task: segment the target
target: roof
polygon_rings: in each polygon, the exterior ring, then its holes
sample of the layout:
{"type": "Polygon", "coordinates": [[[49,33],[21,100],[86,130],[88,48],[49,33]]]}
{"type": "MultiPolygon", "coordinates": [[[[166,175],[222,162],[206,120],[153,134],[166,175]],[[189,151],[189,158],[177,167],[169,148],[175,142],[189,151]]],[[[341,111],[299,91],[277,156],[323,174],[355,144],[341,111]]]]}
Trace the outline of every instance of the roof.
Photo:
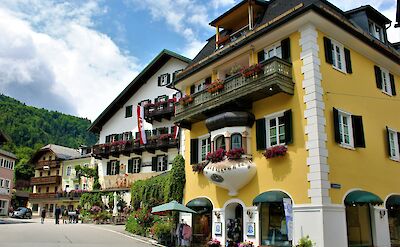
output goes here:
{"type": "Polygon", "coordinates": [[[17,159],[17,157],[15,156],[16,155],[12,153],[4,150],[0,149],[0,155],[6,156],[13,159],[17,159]]]}
{"type": "MultiPolygon", "coordinates": [[[[248,36],[229,47],[217,51],[215,48],[215,35],[209,39],[207,43],[199,53],[195,57],[186,69],[178,74],[174,84],[178,83],[195,72],[215,62],[225,56],[274,29],[278,28],[289,21],[311,10],[335,23],[358,38],[386,56],[399,64],[400,57],[393,47],[389,45],[379,44],[375,43],[371,37],[358,27],[350,22],[347,16],[351,11],[345,12],[329,2],[325,0],[271,0],[267,6],[263,18],[257,23],[255,23],[254,33],[248,36]],[[268,23],[270,25],[264,25],[268,23]]],[[[374,11],[382,15],[372,7],[368,5],[362,7],[370,11],[374,11]]],[[[238,4],[244,4],[242,2],[238,4]]]]}
{"type": "Polygon", "coordinates": [[[75,149],[67,147],[54,144],[49,144],[43,147],[33,155],[30,161],[30,163],[34,163],[43,153],[50,151],[54,153],[55,154],[57,159],[63,160],[67,160],[73,158],[80,157],[81,155],[79,151],[75,149]]]}
{"type": "Polygon", "coordinates": [[[389,19],[374,8],[370,5],[364,5],[359,7],[345,12],[346,15],[351,15],[355,13],[362,12],[366,11],[368,15],[371,15],[381,20],[386,24],[390,24],[391,22],[391,20],[389,19]]]}
{"type": "Polygon", "coordinates": [[[90,131],[94,133],[99,133],[103,125],[123,106],[126,102],[140,87],[144,85],[149,78],[172,58],[180,60],[186,63],[190,63],[191,60],[188,58],[171,51],[164,49],[142,70],[139,74],[112,102],[97,118],[88,129],[90,131]]]}
{"type": "Polygon", "coordinates": [[[11,141],[10,137],[1,130],[0,131],[0,143],[10,142],[11,141]]]}

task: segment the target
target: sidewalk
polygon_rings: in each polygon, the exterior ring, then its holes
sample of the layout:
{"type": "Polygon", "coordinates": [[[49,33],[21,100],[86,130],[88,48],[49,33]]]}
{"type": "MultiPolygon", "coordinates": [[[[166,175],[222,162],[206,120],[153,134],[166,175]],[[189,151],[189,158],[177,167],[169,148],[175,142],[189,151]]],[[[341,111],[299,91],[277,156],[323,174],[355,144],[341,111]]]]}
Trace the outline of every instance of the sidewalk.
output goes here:
{"type": "Polygon", "coordinates": [[[86,224],[91,226],[105,229],[111,231],[126,235],[127,236],[131,237],[141,242],[153,245],[153,246],[166,247],[166,246],[159,244],[158,244],[156,240],[133,234],[126,231],[125,230],[125,225],[121,225],[103,224],[86,224]]]}

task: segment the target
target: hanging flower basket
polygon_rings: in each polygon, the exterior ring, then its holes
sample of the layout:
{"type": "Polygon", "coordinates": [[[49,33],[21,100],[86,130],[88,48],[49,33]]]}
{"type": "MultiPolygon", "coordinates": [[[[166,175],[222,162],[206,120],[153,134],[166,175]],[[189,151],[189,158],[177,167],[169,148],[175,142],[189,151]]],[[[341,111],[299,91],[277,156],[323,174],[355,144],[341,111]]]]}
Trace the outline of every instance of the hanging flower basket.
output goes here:
{"type": "Polygon", "coordinates": [[[206,159],[207,160],[213,163],[219,162],[223,160],[226,153],[227,152],[223,149],[221,148],[215,151],[216,152],[211,152],[207,154],[206,159]]]}
{"type": "Polygon", "coordinates": [[[281,156],[285,156],[285,155],[287,152],[287,147],[283,145],[278,145],[280,146],[274,146],[266,149],[265,153],[264,151],[264,156],[268,159],[275,157],[281,156]]]}
{"type": "Polygon", "coordinates": [[[231,150],[226,153],[227,158],[230,160],[240,159],[244,153],[244,152],[243,148],[235,148],[231,150]]]}
{"type": "Polygon", "coordinates": [[[262,71],[262,65],[260,64],[256,64],[242,69],[241,72],[242,76],[246,78],[248,78],[258,74],[262,71]]]}
{"type": "Polygon", "coordinates": [[[210,93],[212,93],[222,90],[224,87],[223,81],[219,79],[217,79],[217,80],[213,82],[207,86],[207,91],[210,93]]]}

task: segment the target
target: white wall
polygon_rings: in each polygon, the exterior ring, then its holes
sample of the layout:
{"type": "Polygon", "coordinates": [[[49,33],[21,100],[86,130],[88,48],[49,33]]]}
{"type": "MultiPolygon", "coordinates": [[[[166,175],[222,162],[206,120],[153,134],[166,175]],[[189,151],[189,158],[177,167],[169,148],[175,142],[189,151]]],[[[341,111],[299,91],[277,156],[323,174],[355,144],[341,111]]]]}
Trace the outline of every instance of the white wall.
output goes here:
{"type": "MultiPolygon", "coordinates": [[[[172,79],[172,74],[177,70],[185,68],[187,64],[186,63],[174,58],[172,58],[156,73],[133,95],[131,97],[102,127],[99,137],[99,143],[104,143],[107,135],[113,134],[117,134],[129,131],[131,131],[134,133],[138,131],[137,120],[136,107],[138,103],[144,100],[149,99],[154,103],[154,99],[161,95],[166,95],[171,96],[178,91],[164,87],[166,86],[160,87],[158,85],[158,76],[162,74],[169,73],[171,74],[171,81],[172,79]],[[133,116],[129,118],[125,118],[125,106],[129,105],[133,105],[133,116]]],[[[156,121],[153,122],[155,128],[160,127],[167,126],[171,126],[174,122],[163,120],[161,124],[156,121]]],[[[152,124],[145,122],[145,129],[152,129],[152,124]]]]}

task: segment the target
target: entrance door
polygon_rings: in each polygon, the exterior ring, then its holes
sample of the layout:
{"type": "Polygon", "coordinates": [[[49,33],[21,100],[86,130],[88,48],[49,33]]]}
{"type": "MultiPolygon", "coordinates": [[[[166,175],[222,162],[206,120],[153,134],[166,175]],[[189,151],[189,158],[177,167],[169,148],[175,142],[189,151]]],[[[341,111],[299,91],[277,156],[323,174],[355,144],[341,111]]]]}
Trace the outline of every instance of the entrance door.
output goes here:
{"type": "Polygon", "coordinates": [[[372,235],[371,221],[370,212],[370,207],[367,203],[366,205],[350,205],[346,206],[347,233],[348,237],[348,243],[349,247],[366,247],[373,246],[372,235]]]}
{"type": "Polygon", "coordinates": [[[226,223],[226,238],[229,243],[228,247],[229,246],[235,246],[234,243],[239,243],[243,241],[243,206],[238,203],[232,203],[225,207],[226,223]]]}

